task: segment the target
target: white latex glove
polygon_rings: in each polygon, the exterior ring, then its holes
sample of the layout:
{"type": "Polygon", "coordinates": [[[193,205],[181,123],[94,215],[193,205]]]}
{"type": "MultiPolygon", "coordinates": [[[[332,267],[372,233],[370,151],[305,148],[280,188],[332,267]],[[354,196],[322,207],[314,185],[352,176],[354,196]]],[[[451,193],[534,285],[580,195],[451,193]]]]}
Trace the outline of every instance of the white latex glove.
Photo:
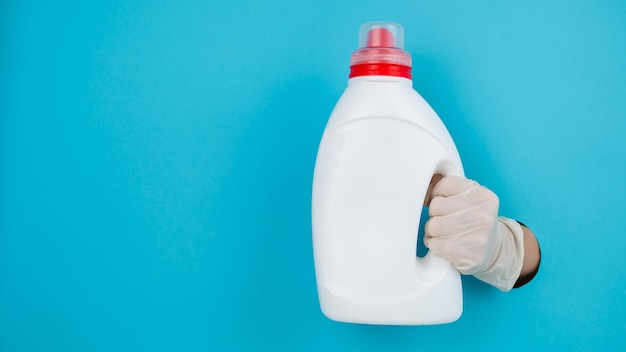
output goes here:
{"type": "Polygon", "coordinates": [[[430,250],[449,261],[463,274],[469,274],[506,292],[512,288],[520,274],[524,258],[523,231],[521,227],[516,221],[502,217],[498,217],[499,199],[493,192],[474,181],[456,176],[449,176],[442,179],[431,189],[429,211],[430,218],[425,225],[424,244],[430,250]]]}

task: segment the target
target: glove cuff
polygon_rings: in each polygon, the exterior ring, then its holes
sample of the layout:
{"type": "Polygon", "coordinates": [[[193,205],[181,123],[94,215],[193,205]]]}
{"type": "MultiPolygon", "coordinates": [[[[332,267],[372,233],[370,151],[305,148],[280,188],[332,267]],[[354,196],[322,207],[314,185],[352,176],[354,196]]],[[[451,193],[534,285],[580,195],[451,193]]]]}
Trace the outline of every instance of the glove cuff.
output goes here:
{"type": "Polygon", "coordinates": [[[497,233],[499,244],[494,250],[492,259],[485,269],[473,275],[480,280],[488,283],[504,292],[510,291],[519,277],[523,265],[524,251],[523,229],[517,221],[503,217],[498,217],[497,233]]]}

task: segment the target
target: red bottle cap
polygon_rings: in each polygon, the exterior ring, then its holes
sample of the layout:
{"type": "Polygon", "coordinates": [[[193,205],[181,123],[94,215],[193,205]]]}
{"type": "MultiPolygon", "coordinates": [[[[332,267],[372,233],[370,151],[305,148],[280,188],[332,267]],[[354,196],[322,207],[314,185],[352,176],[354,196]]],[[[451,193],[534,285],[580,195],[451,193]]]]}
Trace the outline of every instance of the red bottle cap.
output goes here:
{"type": "Polygon", "coordinates": [[[350,64],[351,68],[350,77],[378,75],[403,77],[411,80],[411,59],[410,54],[403,50],[403,29],[401,25],[389,22],[370,22],[362,25],[360,29],[359,40],[359,49],[352,55],[350,64]]]}

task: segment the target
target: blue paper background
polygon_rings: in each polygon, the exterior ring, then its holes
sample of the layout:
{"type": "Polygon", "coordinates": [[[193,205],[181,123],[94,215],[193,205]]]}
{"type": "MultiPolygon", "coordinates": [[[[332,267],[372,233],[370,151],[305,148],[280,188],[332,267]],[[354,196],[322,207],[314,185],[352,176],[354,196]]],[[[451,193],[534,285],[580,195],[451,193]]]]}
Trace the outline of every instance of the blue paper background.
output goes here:
{"type": "Polygon", "coordinates": [[[626,349],[626,237],[624,227],[626,156],[626,2],[620,1],[523,1],[3,1],[0,6],[0,351],[168,351],[275,350],[294,351],[515,350],[614,351],[626,349]],[[359,24],[373,20],[393,20],[405,26],[406,49],[414,56],[414,86],[442,117],[456,142],[468,175],[494,190],[501,197],[501,214],[525,221],[538,235],[544,255],[540,273],[527,287],[504,294],[470,277],[464,279],[465,311],[459,322],[448,325],[419,327],[369,326],[335,323],[322,316],[317,302],[310,231],[310,188],[316,151],[326,120],[346,84],[349,57],[356,48],[359,24]]]}

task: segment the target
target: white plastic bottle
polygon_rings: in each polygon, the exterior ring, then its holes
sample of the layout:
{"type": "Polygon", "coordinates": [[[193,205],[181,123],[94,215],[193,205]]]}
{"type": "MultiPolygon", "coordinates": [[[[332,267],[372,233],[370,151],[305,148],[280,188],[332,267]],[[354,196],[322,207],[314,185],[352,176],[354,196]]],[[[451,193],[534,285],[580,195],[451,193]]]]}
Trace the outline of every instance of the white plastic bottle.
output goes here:
{"type": "Polygon", "coordinates": [[[454,143],[444,125],[426,101],[412,88],[410,55],[403,50],[403,28],[398,24],[386,22],[371,22],[360,27],[360,48],[352,55],[350,79],[326,126],[319,148],[314,173],[312,211],[313,240],[316,278],[321,309],[328,318],[338,321],[371,324],[415,325],[448,323],[457,320],[462,312],[462,293],[460,275],[450,263],[430,252],[423,259],[416,256],[418,229],[424,200],[432,175],[437,174],[463,176],[463,168],[454,143]]]}

